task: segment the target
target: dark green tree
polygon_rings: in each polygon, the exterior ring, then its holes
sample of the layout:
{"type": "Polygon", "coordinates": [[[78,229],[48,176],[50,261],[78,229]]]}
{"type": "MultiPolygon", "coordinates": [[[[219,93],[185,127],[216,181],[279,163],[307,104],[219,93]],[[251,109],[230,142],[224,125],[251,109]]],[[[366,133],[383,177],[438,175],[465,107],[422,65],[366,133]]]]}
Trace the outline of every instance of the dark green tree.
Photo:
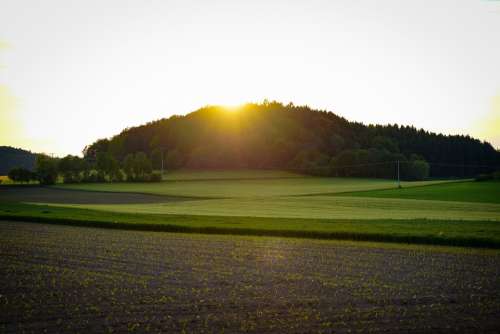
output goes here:
{"type": "Polygon", "coordinates": [[[128,181],[150,181],[152,172],[152,165],[151,161],[144,152],[139,152],[127,155],[124,160],[123,164],[123,168],[126,175],[128,181]]]}
{"type": "Polygon", "coordinates": [[[153,168],[153,169],[158,170],[160,170],[162,167],[162,160],[164,163],[164,156],[163,148],[158,147],[154,149],[153,148],[151,155],[151,160],[153,168]]]}
{"type": "Polygon", "coordinates": [[[105,178],[107,177],[109,181],[121,181],[122,179],[118,161],[108,152],[99,152],[97,155],[96,168],[99,174],[101,174],[101,178],[105,178]]]}
{"type": "Polygon", "coordinates": [[[133,181],[135,177],[134,170],[135,159],[133,154],[128,154],[125,158],[123,162],[123,168],[126,175],[127,180],[129,181],[133,181]]]}
{"type": "Polygon", "coordinates": [[[399,152],[399,148],[398,143],[394,140],[388,137],[380,136],[375,136],[372,140],[372,147],[380,150],[384,150],[384,149],[392,153],[396,153],[399,152]]]}
{"type": "Polygon", "coordinates": [[[10,179],[15,182],[27,183],[31,181],[31,180],[35,180],[37,179],[35,174],[29,170],[28,170],[24,168],[14,168],[9,171],[8,175],[9,179],[10,179]]]}
{"type": "Polygon", "coordinates": [[[408,170],[407,173],[406,178],[410,180],[423,180],[429,176],[429,172],[430,168],[428,163],[424,160],[418,159],[420,160],[411,160],[407,162],[408,166],[408,170]]]}
{"type": "Polygon", "coordinates": [[[182,156],[179,152],[179,151],[175,149],[167,152],[165,159],[166,167],[168,169],[177,169],[179,168],[184,164],[182,156]]]}
{"type": "Polygon", "coordinates": [[[152,165],[146,154],[143,152],[139,152],[135,154],[134,161],[134,166],[133,170],[136,178],[140,179],[141,180],[147,180],[147,177],[151,174],[152,170],[152,165]]]}
{"type": "Polygon", "coordinates": [[[84,173],[86,169],[86,164],[85,160],[76,156],[68,155],[61,159],[60,158],[58,169],[63,178],[63,183],[72,183],[81,182],[85,177],[84,173]]]}
{"type": "Polygon", "coordinates": [[[37,155],[35,166],[37,176],[41,185],[51,185],[56,183],[58,174],[58,160],[43,154],[37,155]]]}
{"type": "MultiPolygon", "coordinates": [[[[129,153],[144,152],[153,159],[154,168],[158,168],[156,153],[162,147],[165,151],[166,168],[171,169],[194,166],[201,168],[263,168],[286,169],[302,151],[320,152],[331,160],[332,173],[340,175],[390,177],[395,176],[393,159],[413,161],[411,154],[418,154],[430,165],[429,176],[434,177],[451,176],[468,177],[483,173],[491,173],[500,167],[500,153],[488,143],[466,136],[452,136],[433,133],[410,126],[388,125],[367,125],[349,121],[331,112],[290,104],[284,105],[273,100],[258,104],[246,104],[237,112],[228,112],[224,107],[208,106],[184,116],[174,116],[126,129],[112,138],[99,140],[85,149],[85,160],[94,162],[99,152],[108,152],[121,162],[129,153]],[[373,168],[334,169],[350,161],[376,163],[373,168]]],[[[316,168],[308,168],[312,173],[316,168]]]]}

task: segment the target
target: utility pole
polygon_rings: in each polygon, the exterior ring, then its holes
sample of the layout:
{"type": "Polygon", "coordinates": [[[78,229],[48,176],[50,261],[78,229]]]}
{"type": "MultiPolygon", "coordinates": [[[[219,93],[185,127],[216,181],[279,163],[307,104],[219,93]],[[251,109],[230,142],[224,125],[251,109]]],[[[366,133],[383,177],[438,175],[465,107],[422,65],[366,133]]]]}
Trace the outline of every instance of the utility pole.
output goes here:
{"type": "Polygon", "coordinates": [[[164,166],[163,147],[161,150],[161,175],[163,179],[164,170],[164,166]]]}
{"type": "Polygon", "coordinates": [[[166,148],[162,147],[160,148],[161,154],[161,174],[163,180],[164,170],[164,149],[166,148]]]}
{"type": "Polygon", "coordinates": [[[400,162],[398,159],[397,164],[397,178],[398,188],[401,188],[400,179],[400,162]]]}

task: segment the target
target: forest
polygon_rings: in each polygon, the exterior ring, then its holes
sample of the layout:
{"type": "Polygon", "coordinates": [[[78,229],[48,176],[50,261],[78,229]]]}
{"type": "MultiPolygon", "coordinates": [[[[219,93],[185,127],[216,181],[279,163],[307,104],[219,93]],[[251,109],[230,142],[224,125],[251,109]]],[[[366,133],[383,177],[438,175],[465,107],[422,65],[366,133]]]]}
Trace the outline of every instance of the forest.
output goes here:
{"type": "Polygon", "coordinates": [[[0,175],[5,175],[13,168],[23,168],[29,170],[34,170],[35,164],[36,154],[32,153],[32,152],[21,149],[8,146],[0,146],[0,175]]]}
{"type": "Polygon", "coordinates": [[[470,177],[494,171],[500,164],[500,152],[494,149],[491,144],[463,135],[446,135],[433,133],[410,126],[388,125],[367,125],[350,121],[331,112],[272,101],[265,101],[257,104],[249,103],[236,109],[218,106],[207,106],[184,116],[174,116],[127,129],[108,139],[100,139],[84,148],[83,153],[87,161],[94,161],[100,153],[108,153],[118,161],[123,161],[127,155],[144,151],[152,161],[154,168],[160,168],[162,157],[165,169],[189,168],[218,169],[241,168],[270,169],[284,169],[319,175],[346,176],[391,177],[395,174],[396,161],[400,162],[402,179],[421,179],[427,177],[470,177]]]}

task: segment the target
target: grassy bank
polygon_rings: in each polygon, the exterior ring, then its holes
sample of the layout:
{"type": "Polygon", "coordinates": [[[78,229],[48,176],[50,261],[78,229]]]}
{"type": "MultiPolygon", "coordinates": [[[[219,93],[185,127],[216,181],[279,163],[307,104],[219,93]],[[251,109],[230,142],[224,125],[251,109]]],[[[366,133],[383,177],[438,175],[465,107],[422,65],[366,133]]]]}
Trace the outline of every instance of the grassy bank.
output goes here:
{"type": "Polygon", "coordinates": [[[55,207],[51,206],[9,203],[0,203],[0,219],[93,227],[97,227],[136,230],[216,234],[245,235],[347,240],[390,242],[417,244],[495,248],[500,250],[500,223],[491,221],[478,221],[406,220],[346,220],[244,217],[176,215],[144,214],[105,212],[95,210],[55,207]]]}

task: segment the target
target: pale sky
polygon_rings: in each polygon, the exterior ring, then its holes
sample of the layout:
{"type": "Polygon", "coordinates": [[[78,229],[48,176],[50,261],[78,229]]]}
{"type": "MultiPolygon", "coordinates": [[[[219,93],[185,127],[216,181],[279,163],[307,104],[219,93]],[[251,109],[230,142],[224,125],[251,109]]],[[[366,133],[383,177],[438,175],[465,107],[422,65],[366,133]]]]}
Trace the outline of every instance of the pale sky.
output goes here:
{"type": "Polygon", "coordinates": [[[0,144],[57,154],[79,154],[84,146],[99,138],[112,136],[125,128],[176,114],[185,114],[208,104],[236,104],[261,101],[265,98],[329,110],[354,121],[385,124],[389,123],[410,124],[437,132],[472,135],[500,147],[500,1],[489,0],[409,1],[260,0],[180,1],[156,0],[0,0],[0,144]]]}

